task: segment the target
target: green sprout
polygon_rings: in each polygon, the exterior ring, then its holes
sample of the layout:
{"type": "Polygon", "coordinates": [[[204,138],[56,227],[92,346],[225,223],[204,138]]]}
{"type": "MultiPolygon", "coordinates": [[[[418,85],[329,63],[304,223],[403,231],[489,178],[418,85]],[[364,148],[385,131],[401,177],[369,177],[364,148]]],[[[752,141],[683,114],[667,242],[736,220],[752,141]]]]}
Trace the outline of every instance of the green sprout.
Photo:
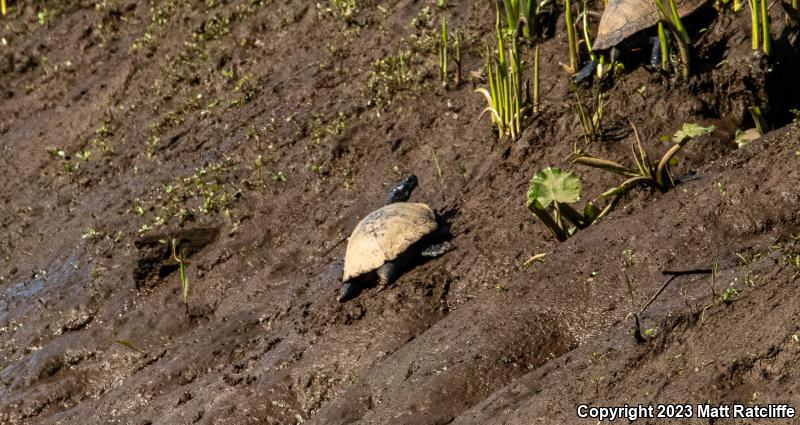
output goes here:
{"type": "Polygon", "coordinates": [[[612,204],[631,188],[640,185],[650,186],[662,192],[666,192],[675,186],[674,182],[669,171],[669,167],[673,162],[673,158],[685,145],[689,141],[703,135],[709,134],[715,130],[715,126],[703,127],[697,124],[685,123],[682,129],[675,132],[672,138],[673,145],[661,158],[658,162],[653,163],[643,147],[636,127],[631,123],[636,140],[632,144],[633,157],[636,164],[636,168],[630,168],[609,160],[598,158],[584,152],[578,152],[573,162],[583,165],[601,169],[622,175],[627,178],[621,185],[605,192],[601,197],[614,197],[612,204]]]}
{"type": "Polygon", "coordinates": [[[101,235],[100,233],[93,228],[89,227],[82,235],[82,239],[90,240],[94,240],[98,239],[101,235]]]}
{"type": "MultiPolygon", "coordinates": [[[[603,99],[602,92],[598,92],[594,98],[595,102],[593,110],[590,116],[585,109],[577,92],[575,92],[578,112],[578,118],[583,132],[585,144],[588,146],[592,143],[600,140],[603,132],[602,127],[602,120],[604,104],[603,99]]],[[[574,151],[578,152],[577,146],[574,151]]]]}
{"type": "MultiPolygon", "coordinates": [[[[674,0],[667,0],[668,4],[664,4],[663,0],[653,0],[659,12],[660,18],[660,22],[664,27],[669,28],[676,38],[681,58],[680,74],[686,79],[690,73],[690,53],[689,48],[691,44],[690,38],[681,20],[674,0]]],[[[666,35],[663,29],[659,32],[659,41],[661,45],[662,53],[662,66],[664,59],[664,52],[668,50],[666,39],[666,35]]]]}
{"type": "Polygon", "coordinates": [[[485,97],[488,105],[481,113],[481,117],[488,112],[491,117],[493,124],[497,126],[500,138],[507,134],[513,141],[517,139],[521,132],[523,115],[525,111],[525,99],[523,94],[520,71],[521,65],[519,54],[518,36],[511,36],[511,45],[508,49],[508,57],[506,55],[500,23],[499,10],[496,9],[496,34],[498,46],[497,57],[495,58],[487,45],[487,57],[486,66],[489,83],[489,90],[480,87],[474,91],[481,94],[485,97]]]}
{"type": "Polygon", "coordinates": [[[185,304],[188,304],[189,286],[188,278],[187,278],[185,270],[185,251],[182,251],[180,258],[176,253],[177,241],[174,239],[171,240],[172,256],[173,260],[177,262],[179,267],[179,277],[181,285],[182,292],[182,296],[185,304]]]}
{"type": "Polygon", "coordinates": [[[720,299],[722,302],[729,303],[733,300],[734,297],[739,295],[739,292],[733,287],[731,287],[727,289],[721,294],[720,299]]]}
{"type": "Polygon", "coordinates": [[[539,47],[538,43],[534,49],[533,76],[533,83],[532,81],[533,91],[532,110],[534,113],[538,113],[540,104],[539,97],[539,47]]]}
{"type": "Polygon", "coordinates": [[[755,124],[757,130],[760,135],[765,134],[768,130],[768,125],[762,114],[759,106],[754,106],[747,108],[755,124]]]}
{"type": "Polygon", "coordinates": [[[762,51],[766,56],[770,56],[771,52],[771,40],[769,18],[767,4],[767,0],[760,0],[761,18],[762,40],[762,51]]]}
{"type": "Polygon", "coordinates": [[[443,180],[443,171],[438,157],[433,147],[431,147],[431,149],[437,176],[441,183],[443,180]]]}
{"type": "Polygon", "coordinates": [[[448,62],[447,53],[448,47],[447,26],[447,22],[446,17],[443,17],[441,27],[441,36],[439,46],[439,65],[440,79],[444,87],[448,86],[447,85],[448,75],[448,62]]]}
{"type": "Polygon", "coordinates": [[[537,11],[538,7],[537,0],[503,0],[507,21],[506,35],[511,35],[522,27],[522,35],[526,38],[531,38],[531,34],[535,34],[537,30],[537,11]]]}
{"type": "Polygon", "coordinates": [[[367,80],[367,88],[370,98],[367,105],[381,108],[390,103],[396,94],[408,88],[409,85],[413,78],[412,72],[407,68],[406,63],[411,58],[411,52],[407,51],[394,55],[390,55],[375,61],[372,65],[373,70],[370,73],[367,80]]]}
{"type": "Polygon", "coordinates": [[[462,39],[460,31],[456,31],[455,40],[454,39],[455,61],[456,69],[455,86],[457,87],[460,85],[461,81],[462,68],[461,49],[462,39]]]}
{"type": "Polygon", "coordinates": [[[634,325],[634,336],[637,343],[642,343],[647,341],[646,335],[643,335],[640,317],[644,310],[638,310],[633,283],[628,274],[628,269],[632,268],[634,263],[633,260],[635,256],[632,250],[628,249],[623,251],[622,255],[623,259],[622,262],[623,265],[622,270],[631,307],[631,311],[627,317],[633,316],[635,322],[634,325]]]}
{"type": "Polygon", "coordinates": [[[657,336],[658,332],[658,327],[647,328],[643,333],[643,336],[649,339],[651,339],[657,336]]]}
{"type": "Polygon", "coordinates": [[[357,11],[357,7],[356,0],[329,0],[329,9],[341,18],[348,19],[352,17],[357,11]]]}
{"type": "Polygon", "coordinates": [[[663,22],[659,21],[657,26],[659,45],[660,43],[661,66],[662,70],[667,71],[669,67],[669,56],[670,51],[665,28],[663,22]]]}
{"type": "Polygon", "coordinates": [[[576,202],[580,199],[582,187],[580,180],[571,172],[562,170],[558,168],[549,167],[537,172],[530,181],[526,205],[529,210],[547,226],[559,241],[563,241],[573,234],[576,229],[582,229],[592,224],[601,216],[601,212],[596,208],[592,202],[588,202],[583,211],[579,212],[569,205],[576,202]]]}

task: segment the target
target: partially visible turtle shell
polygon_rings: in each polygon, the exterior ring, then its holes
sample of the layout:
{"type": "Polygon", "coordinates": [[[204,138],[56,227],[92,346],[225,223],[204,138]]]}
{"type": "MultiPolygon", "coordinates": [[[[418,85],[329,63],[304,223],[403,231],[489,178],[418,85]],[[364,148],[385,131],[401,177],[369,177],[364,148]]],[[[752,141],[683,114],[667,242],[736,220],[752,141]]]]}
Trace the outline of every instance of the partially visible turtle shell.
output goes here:
{"type": "MultiPolygon", "coordinates": [[[[633,34],[657,24],[659,17],[658,9],[652,0],[610,0],[600,20],[597,37],[593,46],[593,50],[603,50],[613,47],[633,34]]],[[[678,12],[681,17],[687,16],[709,1],[707,0],[675,0],[678,12]]]]}
{"type": "Polygon", "coordinates": [[[344,261],[343,282],[363,274],[376,270],[386,262],[394,260],[416,242],[437,229],[438,225],[434,213],[428,205],[419,203],[410,203],[400,202],[387,205],[369,214],[360,221],[349,238],[344,261]]]}

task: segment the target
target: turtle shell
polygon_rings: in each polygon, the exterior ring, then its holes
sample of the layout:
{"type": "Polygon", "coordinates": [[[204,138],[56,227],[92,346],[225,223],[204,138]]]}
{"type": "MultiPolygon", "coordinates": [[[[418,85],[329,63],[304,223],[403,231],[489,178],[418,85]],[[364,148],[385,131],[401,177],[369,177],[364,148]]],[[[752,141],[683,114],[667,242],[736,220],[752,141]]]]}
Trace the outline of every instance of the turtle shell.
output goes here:
{"type": "Polygon", "coordinates": [[[387,205],[369,214],[360,221],[349,238],[344,261],[343,278],[344,282],[361,275],[376,270],[388,261],[392,261],[425,236],[436,230],[438,226],[435,215],[429,206],[425,204],[400,202],[387,205]]]}
{"type": "MultiPolygon", "coordinates": [[[[659,17],[659,12],[653,0],[609,0],[599,24],[597,37],[593,46],[593,50],[603,50],[613,47],[633,34],[657,24],[659,17]]],[[[681,17],[687,16],[709,1],[707,0],[675,0],[678,12],[681,17]]]]}

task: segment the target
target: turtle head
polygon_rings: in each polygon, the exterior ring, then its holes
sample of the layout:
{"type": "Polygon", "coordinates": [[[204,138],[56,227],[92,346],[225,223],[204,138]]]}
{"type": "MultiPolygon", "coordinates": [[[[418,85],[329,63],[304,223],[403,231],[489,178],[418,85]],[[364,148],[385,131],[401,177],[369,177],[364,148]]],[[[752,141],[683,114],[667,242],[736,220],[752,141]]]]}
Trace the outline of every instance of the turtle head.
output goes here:
{"type": "Polygon", "coordinates": [[[412,174],[405,177],[398,183],[391,188],[386,197],[386,205],[398,202],[406,202],[410,197],[412,191],[417,187],[418,181],[417,176],[412,174]]]}

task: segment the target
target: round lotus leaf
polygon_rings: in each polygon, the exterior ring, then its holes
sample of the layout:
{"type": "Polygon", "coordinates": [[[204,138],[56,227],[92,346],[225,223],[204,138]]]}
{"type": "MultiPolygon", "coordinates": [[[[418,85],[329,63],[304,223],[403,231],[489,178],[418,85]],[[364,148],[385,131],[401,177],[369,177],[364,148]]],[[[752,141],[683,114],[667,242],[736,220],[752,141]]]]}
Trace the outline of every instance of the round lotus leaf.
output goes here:
{"type": "Polygon", "coordinates": [[[554,202],[568,204],[576,202],[580,199],[580,195],[582,187],[580,180],[571,172],[562,170],[558,168],[549,167],[536,173],[531,180],[527,195],[527,202],[528,206],[535,202],[539,208],[545,208],[554,202]]]}

